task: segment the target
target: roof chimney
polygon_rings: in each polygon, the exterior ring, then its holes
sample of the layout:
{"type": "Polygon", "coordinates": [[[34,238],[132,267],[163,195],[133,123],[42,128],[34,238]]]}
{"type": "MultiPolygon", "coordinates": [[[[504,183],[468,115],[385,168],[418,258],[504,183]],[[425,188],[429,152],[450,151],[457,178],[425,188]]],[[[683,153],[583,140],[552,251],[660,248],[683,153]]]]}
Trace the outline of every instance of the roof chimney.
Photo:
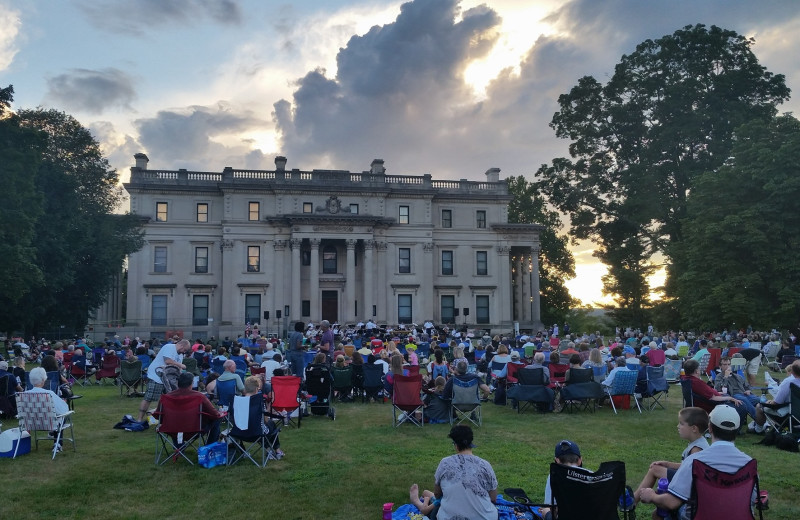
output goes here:
{"type": "Polygon", "coordinates": [[[286,157],[282,156],[276,156],[274,161],[276,166],[276,170],[279,171],[284,171],[287,161],[286,157]]]}
{"type": "Polygon", "coordinates": [[[380,159],[374,159],[371,164],[371,173],[374,174],[382,174],[386,171],[383,165],[384,165],[384,160],[380,159]]]}
{"type": "Polygon", "coordinates": [[[484,173],[487,177],[487,182],[499,182],[499,174],[501,170],[500,168],[494,167],[489,169],[484,173]]]}
{"type": "Polygon", "coordinates": [[[146,170],[149,160],[146,154],[142,153],[138,153],[134,155],[135,163],[135,167],[142,170],[146,170]]]}

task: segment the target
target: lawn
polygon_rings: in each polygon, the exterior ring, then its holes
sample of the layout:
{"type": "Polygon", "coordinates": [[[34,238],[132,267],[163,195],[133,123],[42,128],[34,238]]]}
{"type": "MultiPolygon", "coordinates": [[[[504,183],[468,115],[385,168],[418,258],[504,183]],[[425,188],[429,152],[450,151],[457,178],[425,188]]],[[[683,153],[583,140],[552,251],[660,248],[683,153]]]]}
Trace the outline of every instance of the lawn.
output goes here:
{"type": "MultiPolygon", "coordinates": [[[[69,447],[52,462],[46,441],[36,450],[15,460],[0,459],[4,482],[3,518],[37,517],[80,518],[222,518],[232,514],[238,519],[360,519],[379,518],[383,502],[408,503],[408,488],[413,482],[431,490],[438,460],[452,453],[448,425],[403,426],[395,430],[391,424],[391,404],[338,403],[335,423],[324,417],[308,417],[299,429],[285,429],[280,437],[286,458],[271,462],[262,470],[249,463],[210,469],[170,462],[160,468],[154,465],[155,431],[136,433],[111,429],[126,413],[135,414],[139,400],[120,397],[117,388],[109,386],[75,387],[84,397],[76,403],[75,425],[77,453],[69,447]]],[[[586,467],[596,468],[601,461],[620,459],[626,462],[628,484],[635,488],[652,460],[676,460],[685,446],[676,433],[677,413],[680,407],[680,387],[672,387],[665,409],[642,413],[624,409],[616,416],[608,406],[591,413],[541,415],[528,411],[520,415],[509,407],[484,404],[484,425],[475,432],[475,454],[491,462],[501,487],[523,487],[532,497],[541,497],[555,442],[567,438],[580,444],[586,467]]],[[[736,445],[758,460],[763,489],[770,492],[770,506],[766,519],[800,519],[797,497],[800,455],[758,445],[761,436],[747,434],[736,445]]],[[[638,518],[649,518],[653,508],[642,504],[637,510],[638,518]]],[[[4,420],[3,429],[17,425],[15,420],[4,420]]]]}

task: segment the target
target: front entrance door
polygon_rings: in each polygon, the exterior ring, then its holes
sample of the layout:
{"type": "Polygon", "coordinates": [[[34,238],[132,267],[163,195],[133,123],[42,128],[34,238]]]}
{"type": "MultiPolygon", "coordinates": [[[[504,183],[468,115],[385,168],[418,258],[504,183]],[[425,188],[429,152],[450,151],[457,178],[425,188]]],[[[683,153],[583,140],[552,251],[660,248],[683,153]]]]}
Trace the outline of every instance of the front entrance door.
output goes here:
{"type": "Polygon", "coordinates": [[[338,291],[322,291],[321,296],[321,313],[322,319],[327,320],[332,323],[338,322],[338,291]]]}

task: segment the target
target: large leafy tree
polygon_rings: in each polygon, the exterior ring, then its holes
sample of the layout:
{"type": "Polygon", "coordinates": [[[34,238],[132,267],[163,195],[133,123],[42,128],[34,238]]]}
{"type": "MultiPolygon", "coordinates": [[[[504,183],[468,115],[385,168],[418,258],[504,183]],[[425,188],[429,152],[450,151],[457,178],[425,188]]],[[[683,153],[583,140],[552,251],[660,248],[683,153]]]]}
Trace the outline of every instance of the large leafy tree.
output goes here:
{"type": "Polygon", "coordinates": [[[21,126],[43,137],[43,145],[27,171],[34,180],[39,203],[39,218],[35,220],[32,262],[42,275],[42,284],[29,284],[25,293],[14,301],[4,296],[0,298],[0,328],[10,329],[23,328],[28,335],[63,326],[70,331],[81,331],[88,320],[89,313],[103,303],[113,280],[121,271],[124,258],[141,247],[142,239],[140,224],[134,215],[114,214],[121,200],[122,193],[115,170],[111,169],[92,135],[72,117],[58,110],[20,110],[17,115],[21,126]]]}
{"type": "Polygon", "coordinates": [[[783,76],[772,74],[759,64],[751,48],[754,40],[715,26],[688,26],[668,36],[640,43],[632,54],[623,56],[609,82],[604,85],[591,76],[581,78],[569,93],[559,96],[559,110],[550,122],[558,137],[572,140],[569,149],[571,158],[559,158],[540,168],[538,188],[562,211],[569,215],[575,238],[595,240],[599,247],[597,256],[611,267],[605,280],[605,291],[615,296],[620,305],[645,306],[650,289],[647,280],[652,256],[659,252],[670,262],[668,244],[681,241],[687,196],[699,174],[715,170],[729,157],[734,129],[750,120],[767,120],[776,114],[776,105],[790,97],[783,76]]]}
{"type": "Polygon", "coordinates": [[[36,131],[21,127],[19,118],[10,111],[10,104],[13,100],[13,87],[0,88],[0,157],[4,158],[0,172],[0,192],[3,196],[3,202],[0,206],[0,283],[2,298],[13,305],[33,287],[42,283],[41,271],[33,260],[35,255],[34,240],[35,224],[41,213],[41,197],[37,191],[35,182],[44,143],[43,135],[36,131]]]}
{"type": "Polygon", "coordinates": [[[800,198],[800,122],[792,116],[786,115],[767,122],[754,121],[738,129],[730,158],[718,171],[704,173],[697,178],[688,201],[683,227],[684,240],[672,246],[672,279],[676,296],[674,303],[689,326],[705,329],[718,329],[729,326],[795,327],[800,321],[800,264],[797,259],[800,248],[800,214],[797,202],[800,198]]]}
{"type": "Polygon", "coordinates": [[[548,208],[533,184],[529,182],[522,176],[508,178],[509,193],[513,196],[508,208],[508,219],[510,223],[540,224],[545,227],[540,233],[541,252],[539,266],[541,305],[541,318],[544,323],[562,322],[568,312],[576,303],[565,286],[564,280],[575,277],[574,259],[568,248],[569,244],[569,237],[559,232],[563,226],[558,213],[548,208]]]}

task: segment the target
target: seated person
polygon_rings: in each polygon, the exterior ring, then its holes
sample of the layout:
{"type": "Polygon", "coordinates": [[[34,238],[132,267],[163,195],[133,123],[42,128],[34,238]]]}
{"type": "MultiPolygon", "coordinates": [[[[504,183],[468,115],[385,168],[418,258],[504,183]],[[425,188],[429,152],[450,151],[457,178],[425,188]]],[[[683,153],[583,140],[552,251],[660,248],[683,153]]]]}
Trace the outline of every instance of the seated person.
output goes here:
{"type": "Polygon", "coordinates": [[[542,352],[536,352],[533,357],[533,362],[529,365],[522,368],[525,369],[532,369],[541,368],[543,372],[544,384],[547,385],[549,384],[549,371],[543,364],[546,355],[542,352]]]}
{"type": "Polygon", "coordinates": [[[444,398],[444,392],[446,381],[443,376],[437,376],[434,382],[434,387],[426,392],[423,398],[423,403],[425,407],[425,412],[424,414],[426,422],[435,424],[440,423],[446,423],[450,422],[450,401],[444,398]]]}
{"type": "MultiPolygon", "coordinates": [[[[579,354],[575,353],[570,355],[569,362],[569,368],[581,369],[582,367],[581,359],[579,354]]],[[[568,369],[565,375],[565,384],[569,383],[570,372],[568,369]]]]}
{"type": "Polygon", "coordinates": [[[691,393],[698,396],[702,399],[696,399],[694,404],[710,413],[718,403],[726,403],[735,407],[742,417],[747,413],[741,401],[730,395],[724,395],[718,392],[709,386],[697,376],[699,368],[699,364],[696,360],[690,359],[684,363],[684,369],[685,375],[682,379],[691,381],[691,393]]]}
{"type": "Polygon", "coordinates": [[[236,390],[237,394],[242,394],[244,391],[244,385],[239,374],[236,373],[236,363],[232,360],[226,360],[223,365],[223,373],[218,377],[217,381],[220,382],[231,380],[235,380],[236,390]]]}
{"type": "Polygon", "coordinates": [[[743,377],[732,370],[731,363],[731,358],[727,356],[723,356],[720,360],[720,371],[714,382],[714,389],[719,392],[729,395],[740,400],[750,416],[755,419],[757,414],[755,406],[759,403],[759,397],[752,394],[749,383],[743,377]]]}
{"type": "Polygon", "coordinates": [[[625,371],[629,370],[626,364],[626,358],[622,356],[618,356],[615,361],[615,367],[607,374],[606,378],[602,382],[603,387],[612,387],[614,379],[617,373],[621,371],[625,371]]]}
{"type": "Polygon", "coordinates": [[[194,378],[193,374],[189,372],[182,372],[178,378],[178,388],[167,394],[173,396],[183,396],[198,395],[202,396],[201,404],[202,408],[202,427],[204,432],[208,434],[208,443],[215,442],[219,439],[220,433],[220,419],[224,416],[209,400],[203,393],[192,390],[194,378]]]}
{"type": "MultiPolygon", "coordinates": [[[[681,462],[688,456],[708,448],[709,444],[703,435],[708,428],[708,413],[697,407],[687,407],[679,411],[678,433],[681,439],[688,441],[688,445],[684,450],[681,457],[681,462]]],[[[665,461],[656,461],[651,463],[648,472],[634,493],[635,502],[639,502],[642,489],[651,488],[662,478],[666,478],[671,481],[681,463],[665,461]]]]}
{"type": "Polygon", "coordinates": [[[256,437],[263,435],[275,446],[275,453],[269,456],[277,459],[283,458],[284,453],[280,448],[279,434],[280,430],[276,422],[271,418],[264,415],[264,394],[262,393],[263,383],[261,377],[251,376],[246,378],[244,385],[245,387],[243,395],[234,398],[233,409],[234,426],[245,435],[256,437]]]}
{"type": "MultiPolygon", "coordinates": [[[[484,399],[487,399],[491,391],[490,389],[477,374],[472,373],[468,373],[468,365],[466,360],[461,360],[456,367],[456,373],[453,377],[457,378],[463,382],[469,382],[476,379],[479,380],[479,387],[484,399]]],[[[443,395],[445,399],[452,399],[452,389],[453,383],[452,378],[447,380],[444,388],[443,395]]]]}
{"type": "Polygon", "coordinates": [[[780,384],[774,398],[756,406],[756,414],[755,423],[753,427],[756,432],[763,432],[766,421],[766,413],[778,419],[782,418],[790,413],[791,403],[791,385],[796,385],[800,386],[800,360],[796,360],[790,365],[786,367],[789,374],[780,384]]]}
{"type": "MultiPolygon", "coordinates": [[[[43,387],[47,384],[47,375],[46,370],[40,367],[37,367],[31,370],[29,378],[30,382],[33,388],[27,392],[36,393],[45,393],[51,395],[54,406],[55,413],[58,415],[63,415],[69,413],[69,407],[67,403],[52,391],[43,387]]],[[[63,438],[56,449],[57,451],[62,452],[63,438]]],[[[50,432],[52,438],[56,437],[57,432],[50,432]]]]}

